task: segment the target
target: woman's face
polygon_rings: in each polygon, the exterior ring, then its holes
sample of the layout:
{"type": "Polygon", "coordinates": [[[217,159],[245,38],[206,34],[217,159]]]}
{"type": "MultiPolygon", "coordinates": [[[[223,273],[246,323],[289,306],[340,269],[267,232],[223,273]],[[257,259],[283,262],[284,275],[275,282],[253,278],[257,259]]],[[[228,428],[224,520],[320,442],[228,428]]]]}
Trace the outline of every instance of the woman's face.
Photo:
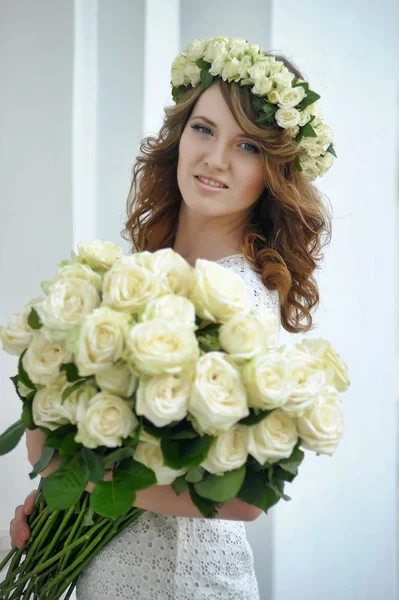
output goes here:
{"type": "Polygon", "coordinates": [[[206,90],[199,98],[181,136],[177,172],[178,185],[184,202],[189,209],[204,216],[219,216],[245,212],[254,204],[264,189],[263,159],[259,146],[256,141],[244,133],[235,120],[220,90],[220,86],[216,83],[206,90]],[[225,187],[211,187],[198,179],[199,176],[220,181],[225,187]]]}

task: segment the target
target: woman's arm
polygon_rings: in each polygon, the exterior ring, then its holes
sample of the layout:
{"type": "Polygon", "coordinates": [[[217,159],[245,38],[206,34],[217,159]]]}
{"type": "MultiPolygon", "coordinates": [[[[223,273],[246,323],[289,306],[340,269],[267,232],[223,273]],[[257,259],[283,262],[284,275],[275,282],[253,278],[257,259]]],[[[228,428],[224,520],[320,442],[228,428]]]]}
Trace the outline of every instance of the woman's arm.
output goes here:
{"type": "MultiPolygon", "coordinates": [[[[154,485],[144,490],[137,491],[134,506],[152,512],[169,516],[200,518],[205,518],[192,502],[188,490],[179,495],[175,493],[171,485],[154,485]]],[[[218,513],[218,518],[228,520],[253,521],[262,514],[262,510],[237,498],[225,503],[218,513]]],[[[33,431],[26,429],[26,441],[28,452],[28,460],[34,466],[40,458],[46,435],[39,428],[33,431]]],[[[45,470],[40,473],[40,477],[46,477],[57,468],[62,459],[57,454],[45,470]]],[[[89,482],[85,490],[91,493],[96,485],[95,484],[89,482]]],[[[109,473],[104,476],[104,481],[110,481],[113,473],[109,473]]]]}

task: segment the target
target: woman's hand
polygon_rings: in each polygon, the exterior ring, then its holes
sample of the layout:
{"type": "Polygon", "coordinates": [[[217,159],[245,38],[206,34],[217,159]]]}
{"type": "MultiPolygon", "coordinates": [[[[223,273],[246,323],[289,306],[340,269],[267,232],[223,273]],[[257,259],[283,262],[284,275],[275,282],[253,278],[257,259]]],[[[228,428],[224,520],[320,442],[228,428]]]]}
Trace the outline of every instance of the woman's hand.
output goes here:
{"type": "Polygon", "coordinates": [[[15,517],[11,520],[9,529],[12,545],[20,549],[24,548],[26,542],[29,538],[31,533],[30,529],[27,523],[27,517],[34,511],[34,503],[37,491],[38,490],[33,490],[26,498],[24,504],[18,506],[15,510],[15,517]]]}

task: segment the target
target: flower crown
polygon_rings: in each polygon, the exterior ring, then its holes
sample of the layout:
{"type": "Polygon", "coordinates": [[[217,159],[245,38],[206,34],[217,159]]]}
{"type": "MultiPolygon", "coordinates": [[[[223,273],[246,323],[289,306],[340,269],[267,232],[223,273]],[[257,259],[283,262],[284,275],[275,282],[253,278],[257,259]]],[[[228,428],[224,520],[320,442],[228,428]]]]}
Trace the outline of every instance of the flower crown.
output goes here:
{"type": "Polygon", "coordinates": [[[301,149],[295,162],[298,168],[309,181],[323,175],[331,168],[336,156],[332,140],[332,130],[323,122],[321,111],[317,103],[320,96],[309,88],[309,83],[297,78],[284,64],[273,56],[267,56],[258,44],[249,44],[245,39],[220,36],[206,41],[197,38],[186,47],[185,51],[177,56],[172,64],[171,76],[172,96],[176,103],[189,90],[201,83],[206,88],[211,85],[215,77],[219,77],[230,82],[240,82],[240,86],[250,86],[254,97],[252,102],[254,109],[260,114],[255,123],[266,123],[272,126],[286,130],[298,143],[301,149]]]}

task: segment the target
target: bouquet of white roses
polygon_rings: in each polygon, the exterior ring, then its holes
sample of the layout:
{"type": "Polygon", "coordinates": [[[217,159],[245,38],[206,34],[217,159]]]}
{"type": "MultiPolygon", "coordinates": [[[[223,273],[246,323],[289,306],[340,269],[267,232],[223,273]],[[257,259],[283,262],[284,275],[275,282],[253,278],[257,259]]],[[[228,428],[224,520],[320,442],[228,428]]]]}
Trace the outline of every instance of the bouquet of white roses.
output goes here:
{"type": "Polygon", "coordinates": [[[192,501],[205,518],[215,518],[223,504],[237,497],[266,511],[282,498],[288,500],[283,487],[294,479],[304,455],[300,446],[320,454],[332,455],[343,433],[343,416],[339,394],[349,386],[347,367],[327,341],[319,339],[278,347],[278,323],[272,311],[261,305],[255,309],[242,278],[216,263],[198,259],[194,268],[170,248],[126,256],[113,242],[99,241],[80,245],[69,261],[62,261],[53,280],[41,283],[45,298],[35,298],[12,316],[0,332],[5,352],[19,356],[18,374],[11,378],[22,403],[22,418],[0,436],[0,455],[13,450],[26,429],[41,429],[46,435],[41,457],[30,474],[31,479],[43,471],[57,454],[63,461],[50,475],[42,479],[30,523],[31,535],[26,556],[21,563],[23,551],[13,548],[0,566],[11,563],[0,589],[2,599],[37,597],[58,600],[67,589],[70,596],[80,573],[98,551],[144,511],[134,508],[136,492],[154,485],[171,485],[177,495],[188,489],[192,501]],[[85,491],[89,481],[96,484],[92,494],[85,491]],[[112,474],[111,481],[103,481],[107,473],[112,474]]]}

